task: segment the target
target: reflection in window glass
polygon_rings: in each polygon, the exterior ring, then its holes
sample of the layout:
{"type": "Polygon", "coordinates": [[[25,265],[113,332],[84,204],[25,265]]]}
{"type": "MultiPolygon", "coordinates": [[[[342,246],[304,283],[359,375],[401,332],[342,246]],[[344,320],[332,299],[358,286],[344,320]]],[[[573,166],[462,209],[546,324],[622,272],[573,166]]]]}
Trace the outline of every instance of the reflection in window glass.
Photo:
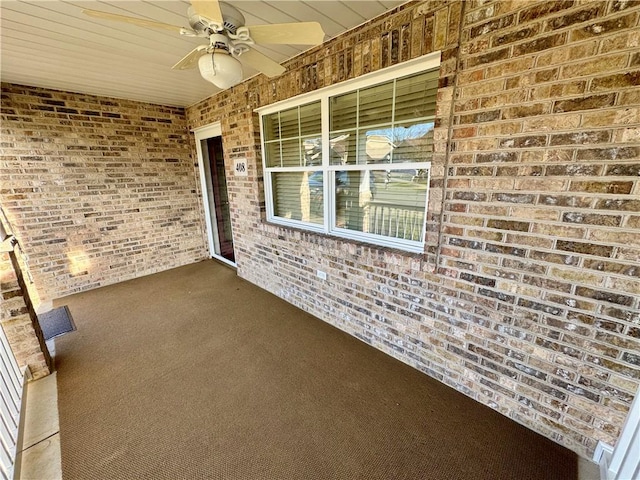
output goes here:
{"type": "Polygon", "coordinates": [[[433,116],[435,112],[438,72],[434,71],[407,77],[335,97],[330,98],[331,165],[361,165],[424,162],[431,160],[433,144],[433,116]],[[354,124],[356,128],[345,129],[354,124]]]}
{"type": "Polygon", "coordinates": [[[320,101],[309,104],[292,108],[262,117],[263,125],[265,164],[267,168],[278,167],[296,167],[308,165],[321,165],[321,128],[320,101]],[[318,146],[313,153],[310,146],[310,142],[316,142],[318,146]]]}
{"type": "Polygon", "coordinates": [[[355,164],[356,158],[356,143],[355,141],[356,135],[354,130],[336,134],[332,134],[330,138],[330,163],[333,165],[338,165],[355,164]]]}
{"type": "Polygon", "coordinates": [[[403,170],[383,170],[335,172],[336,218],[336,227],[366,233],[409,240],[420,240],[423,232],[428,175],[427,169],[405,169],[403,170]]]}
{"type": "Polygon", "coordinates": [[[279,217],[318,224],[323,224],[323,202],[322,197],[323,171],[306,171],[304,172],[280,172],[272,173],[272,186],[274,213],[279,217]]]}
{"type": "Polygon", "coordinates": [[[324,94],[307,97],[317,101],[289,108],[293,103],[285,103],[287,109],[274,113],[270,107],[261,118],[263,123],[266,185],[271,188],[266,195],[268,219],[279,223],[387,246],[423,251],[427,199],[431,161],[434,147],[434,128],[439,70],[435,69],[395,78],[385,74],[382,82],[375,84],[375,78],[354,82],[352,91],[348,85],[328,88],[324,94]]]}
{"type": "Polygon", "coordinates": [[[394,147],[391,127],[384,129],[366,130],[360,131],[359,142],[359,164],[368,164],[379,163],[386,164],[390,162],[391,157],[394,147]]]}
{"type": "Polygon", "coordinates": [[[304,166],[318,166],[322,164],[322,141],[320,137],[311,137],[303,139],[302,144],[303,153],[304,159],[304,166]]]}
{"type": "Polygon", "coordinates": [[[433,134],[434,122],[410,122],[404,124],[396,125],[393,130],[393,137],[395,141],[395,146],[393,150],[393,163],[402,163],[419,162],[428,160],[432,157],[433,149],[433,134]]]}

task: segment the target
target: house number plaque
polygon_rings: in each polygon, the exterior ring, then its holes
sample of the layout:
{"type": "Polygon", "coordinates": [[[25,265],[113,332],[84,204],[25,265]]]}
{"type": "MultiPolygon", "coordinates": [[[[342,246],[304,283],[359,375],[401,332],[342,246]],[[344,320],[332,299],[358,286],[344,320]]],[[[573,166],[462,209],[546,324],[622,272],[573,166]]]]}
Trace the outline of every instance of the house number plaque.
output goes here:
{"type": "Polygon", "coordinates": [[[235,176],[248,176],[247,159],[245,158],[239,158],[234,160],[234,170],[235,176]]]}

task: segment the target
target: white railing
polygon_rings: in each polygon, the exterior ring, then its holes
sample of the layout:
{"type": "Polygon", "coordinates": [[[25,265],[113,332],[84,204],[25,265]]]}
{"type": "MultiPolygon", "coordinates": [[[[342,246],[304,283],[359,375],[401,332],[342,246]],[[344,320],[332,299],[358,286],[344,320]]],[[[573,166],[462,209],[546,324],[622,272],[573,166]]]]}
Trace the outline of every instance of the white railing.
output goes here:
{"type": "Polygon", "coordinates": [[[615,448],[605,444],[599,443],[594,458],[600,465],[601,476],[602,480],[636,480],[640,478],[640,389],[636,395],[615,448]]]}
{"type": "Polygon", "coordinates": [[[18,443],[20,420],[25,379],[25,374],[20,370],[3,329],[0,326],[0,414],[1,418],[0,425],[0,478],[9,480],[14,478],[14,470],[18,443]]]}
{"type": "Polygon", "coordinates": [[[368,205],[368,232],[386,236],[411,240],[419,240],[421,236],[424,222],[424,209],[418,207],[404,206],[382,202],[371,201],[368,205]]]}

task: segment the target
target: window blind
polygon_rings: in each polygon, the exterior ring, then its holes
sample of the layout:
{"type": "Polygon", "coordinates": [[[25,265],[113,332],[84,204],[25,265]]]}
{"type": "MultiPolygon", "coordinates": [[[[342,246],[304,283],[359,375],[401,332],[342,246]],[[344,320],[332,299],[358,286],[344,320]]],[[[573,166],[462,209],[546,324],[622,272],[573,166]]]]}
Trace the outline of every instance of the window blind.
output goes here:
{"type": "Polygon", "coordinates": [[[261,116],[265,169],[269,193],[270,217],[287,223],[370,242],[415,249],[423,248],[430,165],[434,145],[433,138],[439,75],[439,68],[390,79],[379,84],[362,82],[360,87],[350,91],[344,88],[334,95],[330,92],[319,100],[269,113],[261,116]],[[327,130],[323,131],[323,112],[328,112],[327,130]]]}

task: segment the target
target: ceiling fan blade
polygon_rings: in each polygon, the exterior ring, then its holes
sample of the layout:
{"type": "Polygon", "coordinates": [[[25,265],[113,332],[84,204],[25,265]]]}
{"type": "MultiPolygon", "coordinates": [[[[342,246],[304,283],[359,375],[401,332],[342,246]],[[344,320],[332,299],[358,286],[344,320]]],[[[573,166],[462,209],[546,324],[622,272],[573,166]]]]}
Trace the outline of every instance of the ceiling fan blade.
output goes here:
{"type": "Polygon", "coordinates": [[[149,28],[157,28],[179,33],[185,29],[181,27],[149,20],[110,13],[87,9],[83,9],[82,12],[91,17],[102,19],[113,20],[136,25],[149,28]]]}
{"type": "Polygon", "coordinates": [[[256,43],[277,44],[292,44],[319,45],[324,41],[325,33],[318,22],[300,22],[298,23],[272,24],[264,25],[253,25],[248,27],[252,38],[256,43]]]}
{"type": "Polygon", "coordinates": [[[191,51],[184,57],[172,67],[172,69],[181,70],[189,69],[196,67],[197,64],[200,57],[209,46],[204,45],[200,45],[191,51]]]}
{"type": "Polygon", "coordinates": [[[224,22],[220,6],[218,0],[191,0],[191,4],[196,14],[207,19],[212,21],[222,26],[224,22]]]}
{"type": "Polygon", "coordinates": [[[285,68],[273,60],[254,49],[251,49],[236,57],[242,62],[253,68],[258,70],[263,73],[268,77],[275,77],[280,75],[286,71],[285,68]]]}

